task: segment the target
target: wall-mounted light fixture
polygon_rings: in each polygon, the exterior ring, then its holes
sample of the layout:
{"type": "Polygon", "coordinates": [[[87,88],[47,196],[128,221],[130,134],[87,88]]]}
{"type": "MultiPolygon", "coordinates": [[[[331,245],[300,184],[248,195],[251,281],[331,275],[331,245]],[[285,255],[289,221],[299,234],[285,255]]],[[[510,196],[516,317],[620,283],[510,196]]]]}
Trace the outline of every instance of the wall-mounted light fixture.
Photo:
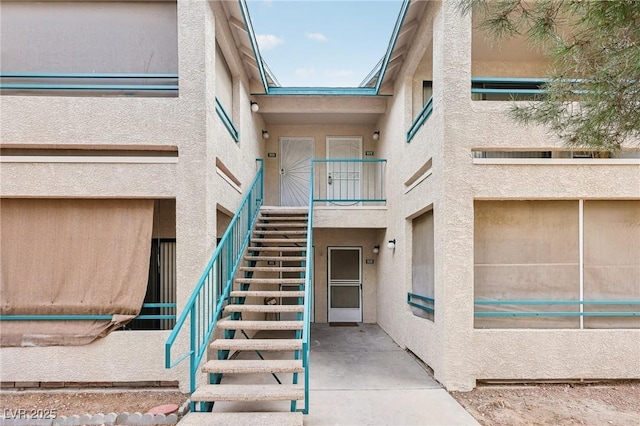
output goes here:
{"type": "Polygon", "coordinates": [[[380,247],[381,246],[378,245],[374,246],[373,251],[374,254],[378,254],[379,252],[380,247]]]}
{"type": "Polygon", "coordinates": [[[380,131],[376,130],[378,131],[374,131],[372,138],[372,139],[376,141],[379,140],[380,136],[380,131]]]}
{"type": "Polygon", "coordinates": [[[257,102],[251,101],[250,103],[250,107],[252,112],[258,112],[259,110],[259,106],[257,102]]]}
{"type": "Polygon", "coordinates": [[[266,130],[262,130],[262,138],[266,140],[267,138],[268,140],[270,136],[268,131],[266,130]]]}
{"type": "Polygon", "coordinates": [[[387,246],[389,249],[394,250],[396,246],[396,239],[393,239],[388,241],[387,246]]]}

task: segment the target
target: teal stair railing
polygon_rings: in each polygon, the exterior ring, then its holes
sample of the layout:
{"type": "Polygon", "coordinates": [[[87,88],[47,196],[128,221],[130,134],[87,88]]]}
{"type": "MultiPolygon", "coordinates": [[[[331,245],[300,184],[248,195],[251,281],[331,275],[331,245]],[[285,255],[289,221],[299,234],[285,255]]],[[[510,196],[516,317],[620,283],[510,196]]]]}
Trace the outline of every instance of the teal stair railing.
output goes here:
{"type": "Polygon", "coordinates": [[[434,107],[433,101],[433,97],[430,97],[421,110],[414,119],[410,126],[409,131],[408,129],[406,137],[408,144],[412,140],[419,130],[425,123],[432,114],[434,107]]]}
{"type": "MultiPolygon", "coordinates": [[[[300,410],[304,414],[308,414],[309,410],[309,373],[310,341],[311,305],[311,291],[313,283],[312,277],[313,265],[313,218],[314,196],[314,185],[310,185],[310,189],[308,215],[307,243],[305,256],[305,277],[304,302],[302,340],[302,360],[304,371],[304,387],[305,403],[304,408],[300,410]]],[[[311,182],[314,182],[314,169],[312,163],[311,174],[311,182]]]]}
{"type": "Polygon", "coordinates": [[[338,159],[326,158],[326,159],[312,159],[312,180],[313,186],[311,194],[313,201],[337,205],[356,205],[362,203],[375,203],[382,204],[386,202],[385,184],[387,160],[378,158],[364,159],[338,159]]]}
{"type": "Polygon", "coordinates": [[[196,388],[197,371],[207,350],[214,328],[230,298],[234,276],[242,260],[243,254],[250,241],[252,231],[264,199],[263,160],[259,159],[259,169],[237,211],[213,254],[165,344],[165,368],[172,368],[188,358],[190,367],[190,393],[194,392],[196,388]],[[179,335],[188,326],[190,338],[189,350],[172,361],[172,349],[179,335]]]}

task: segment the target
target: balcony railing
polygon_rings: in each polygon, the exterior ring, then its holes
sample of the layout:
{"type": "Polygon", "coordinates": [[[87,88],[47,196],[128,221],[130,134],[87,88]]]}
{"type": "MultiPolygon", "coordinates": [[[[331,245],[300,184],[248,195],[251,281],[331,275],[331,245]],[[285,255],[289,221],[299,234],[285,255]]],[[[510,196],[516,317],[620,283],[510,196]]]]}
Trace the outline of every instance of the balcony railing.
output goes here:
{"type": "Polygon", "coordinates": [[[353,205],[358,205],[362,203],[386,203],[385,183],[386,159],[312,159],[313,174],[314,196],[313,202],[326,202],[331,204],[344,206],[353,205]]]}
{"type": "Polygon", "coordinates": [[[475,77],[471,79],[471,94],[473,100],[505,101],[514,100],[534,100],[539,98],[545,91],[544,87],[547,81],[546,79],[538,78],[508,78],[486,77],[475,77]]]}
{"type": "Polygon", "coordinates": [[[0,76],[0,90],[2,94],[19,95],[45,95],[78,96],[177,96],[178,92],[178,74],[174,73],[65,73],[25,72],[2,72],[0,76]]]}

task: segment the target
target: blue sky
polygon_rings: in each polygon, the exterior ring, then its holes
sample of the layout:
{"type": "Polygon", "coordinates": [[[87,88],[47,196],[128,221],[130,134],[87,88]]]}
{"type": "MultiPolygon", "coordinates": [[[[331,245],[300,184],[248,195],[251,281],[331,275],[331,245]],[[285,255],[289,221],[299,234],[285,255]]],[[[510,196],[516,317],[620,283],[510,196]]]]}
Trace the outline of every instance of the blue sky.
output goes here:
{"type": "Polygon", "coordinates": [[[385,54],[401,6],[402,0],[248,0],[247,4],[262,56],[282,86],[325,87],[357,87],[385,54]]]}

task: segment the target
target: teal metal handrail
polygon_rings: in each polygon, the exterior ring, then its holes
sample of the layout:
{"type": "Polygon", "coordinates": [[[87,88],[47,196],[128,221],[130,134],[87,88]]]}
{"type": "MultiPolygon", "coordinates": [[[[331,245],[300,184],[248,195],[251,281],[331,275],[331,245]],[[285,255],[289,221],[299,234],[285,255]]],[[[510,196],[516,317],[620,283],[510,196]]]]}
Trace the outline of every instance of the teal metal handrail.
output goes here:
{"type": "MultiPolygon", "coordinates": [[[[610,300],[519,300],[498,299],[500,300],[476,300],[473,304],[483,306],[503,306],[507,305],[520,306],[577,306],[589,306],[640,305],[640,300],[624,300],[620,299],[610,300]]],[[[603,311],[500,311],[493,312],[485,311],[477,311],[473,314],[477,317],[518,317],[549,316],[556,317],[560,316],[569,317],[594,317],[596,316],[619,317],[640,316],[640,312],[628,311],[611,311],[607,312],[603,311]]]]}
{"type": "MultiPolygon", "coordinates": [[[[310,342],[311,303],[311,290],[313,283],[312,277],[313,267],[313,220],[314,190],[313,185],[310,185],[307,240],[305,264],[304,315],[303,319],[302,344],[302,359],[304,370],[304,383],[305,405],[302,410],[303,414],[308,414],[309,410],[309,372],[310,342]]],[[[312,159],[311,177],[312,183],[314,178],[313,161],[312,159]]]]}
{"type": "Polygon", "coordinates": [[[7,91],[15,90],[20,91],[135,91],[176,91],[180,88],[177,83],[178,73],[50,73],[28,72],[5,72],[0,74],[0,79],[11,80],[15,82],[0,82],[0,90],[7,91]],[[147,84],[139,84],[105,83],[97,84],[83,83],[87,80],[151,80],[156,82],[160,80],[176,80],[169,83],[147,84]],[[82,83],[70,83],[75,80],[84,81],[82,83]]]}
{"type": "Polygon", "coordinates": [[[311,194],[313,202],[327,202],[342,205],[346,203],[358,203],[369,202],[386,203],[385,183],[387,159],[312,159],[311,185],[313,190],[311,194]]]}
{"type": "Polygon", "coordinates": [[[435,313],[434,305],[435,299],[424,296],[408,292],[407,295],[407,302],[409,305],[433,314],[435,313]],[[426,306],[424,305],[426,304],[414,302],[413,299],[417,299],[418,301],[427,303],[433,306],[426,306]]]}
{"type": "Polygon", "coordinates": [[[227,130],[234,140],[235,142],[239,142],[239,133],[232,120],[226,111],[224,107],[217,97],[215,99],[215,108],[216,112],[220,118],[227,130]]]}
{"type": "Polygon", "coordinates": [[[234,276],[241,262],[243,254],[250,241],[251,233],[264,199],[263,159],[258,159],[260,165],[256,175],[240,205],[201,276],[165,344],[165,368],[172,368],[189,357],[190,363],[190,393],[195,392],[197,371],[204,355],[207,351],[208,344],[217,322],[221,316],[224,308],[230,297],[234,276]],[[188,352],[180,356],[172,363],[171,350],[188,319],[189,324],[190,344],[188,352]]]}
{"type": "Polygon", "coordinates": [[[407,143],[411,142],[411,141],[418,131],[426,122],[433,112],[433,97],[430,97],[429,99],[415,118],[412,123],[407,132],[407,143]]]}
{"type": "MultiPolygon", "coordinates": [[[[111,321],[114,315],[108,314],[26,314],[22,315],[0,315],[0,321],[61,321],[104,320],[111,321]]],[[[139,320],[155,320],[159,319],[168,320],[174,320],[177,316],[174,314],[145,314],[136,316],[134,319],[139,320]]],[[[144,303],[141,308],[175,308],[177,304],[173,303],[144,303]]]]}

